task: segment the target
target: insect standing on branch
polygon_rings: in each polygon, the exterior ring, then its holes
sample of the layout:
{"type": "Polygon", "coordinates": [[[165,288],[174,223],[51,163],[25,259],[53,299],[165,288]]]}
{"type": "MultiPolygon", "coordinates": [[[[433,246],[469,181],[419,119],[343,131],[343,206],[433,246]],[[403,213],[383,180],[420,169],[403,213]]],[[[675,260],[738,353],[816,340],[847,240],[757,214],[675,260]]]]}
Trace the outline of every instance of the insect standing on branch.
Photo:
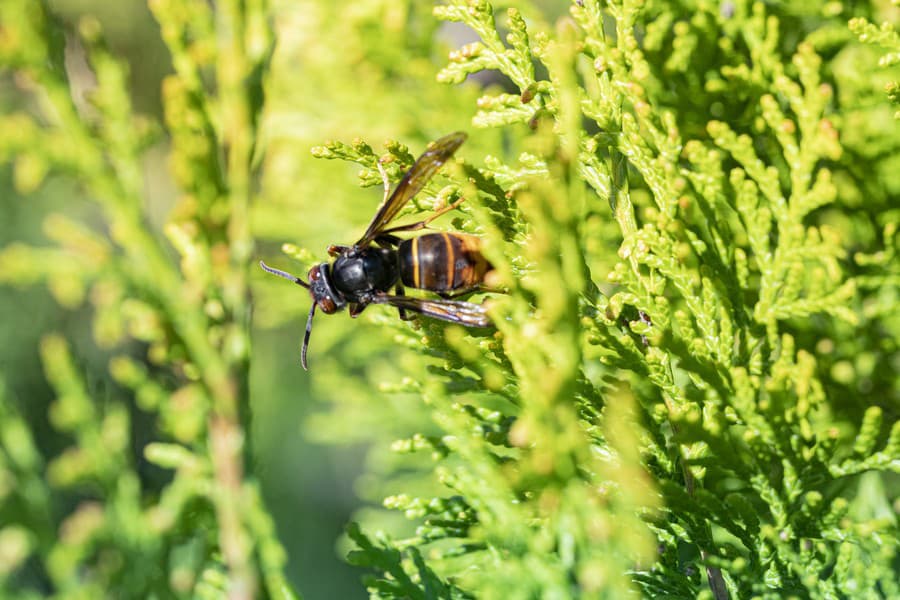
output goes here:
{"type": "Polygon", "coordinates": [[[369,304],[387,304],[397,308],[402,319],[406,320],[408,311],[470,327],[487,327],[491,325],[483,305],[451,299],[477,290],[492,267],[480,253],[480,239],[476,236],[451,232],[426,233],[409,239],[401,239],[394,234],[421,230],[437,217],[457,207],[462,199],[437,211],[427,219],[410,224],[388,227],[399,212],[427,183],[467,138],[466,133],[456,132],[434,141],[416,161],[390,195],[388,177],[379,164],[385,183],[385,199],[361,238],[351,246],[332,245],[327,250],[335,259],[333,263],[322,263],[311,268],[308,274],[309,282],[260,262],[260,266],[268,272],[294,282],[309,290],[313,301],[309,314],[301,354],[301,364],[307,369],[307,352],[316,306],[329,315],[349,306],[350,317],[357,317],[369,304]],[[434,292],[440,298],[430,299],[404,295],[404,286],[434,292]]]}

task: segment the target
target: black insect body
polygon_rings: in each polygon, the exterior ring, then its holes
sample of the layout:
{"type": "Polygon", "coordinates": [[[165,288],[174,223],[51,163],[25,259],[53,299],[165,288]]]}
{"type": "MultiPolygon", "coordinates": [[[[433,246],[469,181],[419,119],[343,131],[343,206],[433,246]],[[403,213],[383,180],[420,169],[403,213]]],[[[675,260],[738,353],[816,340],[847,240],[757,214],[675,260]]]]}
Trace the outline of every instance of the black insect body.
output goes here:
{"type": "Polygon", "coordinates": [[[399,278],[399,269],[397,252],[389,248],[367,247],[357,251],[349,250],[339,254],[331,267],[331,282],[335,289],[348,303],[366,303],[372,294],[391,289],[399,278]]]}
{"type": "Polygon", "coordinates": [[[401,318],[406,319],[409,311],[470,327],[489,327],[490,322],[482,305],[450,298],[477,290],[492,267],[480,252],[480,238],[471,235],[448,232],[429,233],[403,240],[393,234],[423,229],[435,218],[457,206],[460,201],[444,208],[425,220],[407,225],[387,227],[407,202],[418,193],[466,139],[466,134],[457,131],[434,142],[417,160],[391,194],[384,201],[363,236],[352,246],[329,246],[328,253],[335,258],[333,263],[320,263],[309,270],[308,283],[295,276],[260,263],[263,270],[292,281],[310,290],[313,302],[309,314],[301,355],[301,362],[305,370],[308,366],[306,357],[316,306],[328,315],[349,307],[350,316],[357,317],[369,304],[387,304],[398,308],[401,318]],[[442,298],[434,299],[404,296],[404,286],[437,293],[442,298]]]}

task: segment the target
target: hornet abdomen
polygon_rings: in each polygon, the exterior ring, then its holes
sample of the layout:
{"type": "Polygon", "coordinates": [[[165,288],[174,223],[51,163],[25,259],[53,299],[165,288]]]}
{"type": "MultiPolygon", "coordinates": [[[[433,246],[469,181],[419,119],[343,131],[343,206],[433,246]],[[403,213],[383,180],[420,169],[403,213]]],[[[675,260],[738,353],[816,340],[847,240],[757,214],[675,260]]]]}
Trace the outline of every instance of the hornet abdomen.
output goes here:
{"type": "Polygon", "coordinates": [[[400,242],[398,247],[401,281],[406,286],[440,293],[464,291],[475,288],[484,281],[485,274],[493,268],[480,252],[480,239],[472,235],[444,232],[426,234],[400,242]]]}

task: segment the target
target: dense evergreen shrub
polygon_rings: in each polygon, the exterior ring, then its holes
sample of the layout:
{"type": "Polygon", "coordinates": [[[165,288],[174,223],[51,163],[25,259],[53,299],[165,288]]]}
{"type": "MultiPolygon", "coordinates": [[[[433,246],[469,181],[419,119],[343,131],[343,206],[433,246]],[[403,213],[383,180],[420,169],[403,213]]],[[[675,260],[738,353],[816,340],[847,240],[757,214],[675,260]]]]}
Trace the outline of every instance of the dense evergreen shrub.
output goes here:
{"type": "Polygon", "coordinates": [[[150,0],[173,70],[162,83],[163,120],[136,111],[128,78],[142,69],[113,52],[96,17],[67,21],[43,1],[4,0],[0,6],[0,60],[4,64],[0,149],[5,175],[28,210],[55,187],[85,202],[56,207],[43,222],[45,244],[11,242],[0,251],[0,281],[22,287],[44,284],[63,310],[90,319],[91,341],[50,333],[39,342],[44,373],[56,396],[45,418],[14,393],[0,390],[0,577],[4,597],[292,597],[305,583],[287,570],[286,540],[298,535],[290,521],[276,525],[260,487],[258,448],[276,445],[250,423],[275,387],[295,401],[327,403],[305,426],[309,437],[341,444],[366,442],[370,450],[357,491],[374,505],[347,528],[348,561],[366,570],[365,586],[373,597],[428,598],[716,597],[898,598],[900,263],[897,258],[900,187],[897,3],[592,1],[556,3],[452,1],[433,7],[428,2],[281,3],[150,0]],[[507,293],[482,295],[497,330],[469,330],[429,320],[402,322],[387,309],[371,307],[359,321],[319,317],[313,337],[311,379],[296,393],[287,384],[310,299],[301,290],[256,271],[260,256],[298,273],[325,258],[324,245],[355,241],[376,207],[380,160],[395,183],[429,140],[461,128],[472,138],[400,218],[412,220],[457,196],[467,202],[435,226],[477,233],[496,270],[490,284],[507,293]],[[149,161],[165,149],[177,201],[161,220],[149,161]],[[291,333],[290,347],[261,358],[251,345],[251,321],[291,333]],[[357,164],[366,193],[353,195],[347,172],[325,157],[357,164]]]}

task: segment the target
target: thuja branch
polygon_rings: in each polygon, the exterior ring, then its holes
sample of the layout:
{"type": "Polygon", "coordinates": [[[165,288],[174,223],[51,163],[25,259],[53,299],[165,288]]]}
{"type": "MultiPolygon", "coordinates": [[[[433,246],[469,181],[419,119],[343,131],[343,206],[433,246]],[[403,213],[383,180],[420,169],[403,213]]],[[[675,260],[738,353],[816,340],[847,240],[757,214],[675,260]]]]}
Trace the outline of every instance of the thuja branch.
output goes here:
{"type": "Polygon", "coordinates": [[[221,336],[213,352],[222,363],[215,365],[220,378],[213,392],[209,428],[211,459],[219,493],[213,497],[221,529],[219,539],[230,580],[227,591],[232,598],[253,597],[257,584],[253,561],[253,536],[245,519],[257,496],[249,496],[245,483],[244,462],[249,453],[248,373],[250,348],[248,266],[253,249],[249,212],[253,186],[256,127],[262,105],[262,76],[272,49],[271,29],[266,2],[249,5],[235,1],[224,2],[214,13],[209,7],[195,4],[193,13],[181,11],[167,0],[158,0],[152,5],[178,69],[167,87],[174,105],[167,115],[175,135],[176,151],[204,172],[208,179],[205,186],[198,185],[192,172],[180,172],[185,190],[193,189],[210,213],[195,215],[215,224],[204,234],[211,246],[202,250],[212,269],[209,294],[221,336]],[[214,51],[206,57],[215,64],[217,87],[216,103],[211,103],[199,77],[196,50],[201,44],[214,51]],[[193,150],[198,143],[208,147],[217,142],[226,158],[223,165],[212,152],[198,154],[193,150]],[[217,213],[226,215],[223,222],[217,213]]]}
{"type": "Polygon", "coordinates": [[[243,457],[249,455],[247,436],[250,430],[248,403],[249,335],[249,301],[248,268],[253,247],[249,218],[249,205],[251,200],[252,164],[259,105],[253,101],[261,97],[260,69],[264,67],[271,49],[265,3],[254,4],[252,8],[236,0],[229,0],[216,11],[218,51],[217,67],[221,116],[219,134],[227,158],[225,182],[229,199],[229,217],[226,230],[229,260],[222,283],[223,306],[232,319],[222,350],[231,372],[235,394],[215,398],[213,421],[210,425],[210,442],[217,481],[221,488],[217,509],[221,526],[220,542],[232,579],[228,594],[233,599],[252,598],[256,585],[252,562],[252,535],[243,517],[249,505],[243,481],[243,457]]]}
{"type": "MultiPolygon", "coordinates": [[[[158,129],[133,113],[127,87],[127,67],[106,48],[96,19],[83,18],[73,43],[81,43],[96,80],[89,111],[73,102],[56,23],[41,2],[3,5],[3,32],[18,32],[2,49],[4,60],[16,69],[36,98],[39,116],[21,115],[2,118],[3,130],[18,128],[26,135],[4,136],[0,151],[15,156],[18,164],[43,165],[45,170],[32,169],[22,188],[35,189],[49,168],[70,176],[86,187],[90,198],[101,206],[113,243],[88,227],[78,228],[59,218],[48,220],[48,233],[62,249],[6,248],[0,256],[0,276],[23,283],[43,279],[54,289],[77,276],[79,285],[94,285],[91,297],[98,310],[95,319],[98,343],[108,348],[123,340],[125,331],[148,346],[149,361],[170,371],[170,378],[157,378],[124,352],[109,363],[112,377],[135,393],[142,408],[158,411],[160,436],[171,436],[177,443],[157,442],[144,448],[147,459],[163,468],[176,469],[176,477],[161,493],[158,536],[171,531],[191,499],[214,508],[219,553],[205,559],[225,569],[224,591],[232,598],[251,598],[258,594],[260,570],[265,570],[264,584],[272,595],[288,593],[280,571],[285,560],[246,468],[248,419],[249,309],[248,262],[253,249],[248,213],[253,187],[256,126],[262,105],[261,78],[273,46],[266,3],[228,2],[215,12],[206,3],[153,0],[150,5],[172,55],[175,73],[163,83],[164,106],[171,142],[173,175],[183,194],[164,232],[181,259],[177,263],[144,214],[143,154],[158,129]],[[57,254],[79,270],[68,273],[40,266],[39,257],[49,252],[57,254]],[[210,71],[216,74],[216,89],[205,90],[210,71]],[[254,554],[264,546],[265,556],[254,554]]],[[[203,538],[211,534],[188,524],[188,535],[203,538]]],[[[87,435],[76,437],[77,450],[93,442],[87,435]]],[[[125,460],[118,465],[123,477],[132,477],[125,460]]]]}

